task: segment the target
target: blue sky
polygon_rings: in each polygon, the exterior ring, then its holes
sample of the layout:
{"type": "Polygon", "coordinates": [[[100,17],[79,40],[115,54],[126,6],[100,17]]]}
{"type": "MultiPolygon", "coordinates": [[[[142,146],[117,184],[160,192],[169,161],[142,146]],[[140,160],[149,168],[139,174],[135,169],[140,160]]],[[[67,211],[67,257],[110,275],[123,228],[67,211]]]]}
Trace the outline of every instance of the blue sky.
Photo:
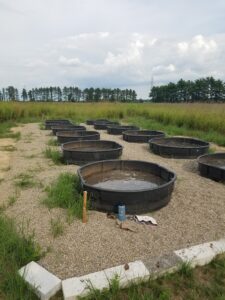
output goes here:
{"type": "Polygon", "coordinates": [[[137,90],[139,96],[146,98],[148,94],[152,76],[155,84],[161,84],[166,82],[179,80],[179,78],[190,79],[211,75],[217,78],[225,79],[225,1],[181,0],[97,0],[17,0],[0,0],[0,18],[1,22],[0,31],[0,86],[14,85],[20,88],[25,87],[56,85],[76,85],[82,88],[93,86],[98,87],[110,87],[133,88],[137,90]]]}

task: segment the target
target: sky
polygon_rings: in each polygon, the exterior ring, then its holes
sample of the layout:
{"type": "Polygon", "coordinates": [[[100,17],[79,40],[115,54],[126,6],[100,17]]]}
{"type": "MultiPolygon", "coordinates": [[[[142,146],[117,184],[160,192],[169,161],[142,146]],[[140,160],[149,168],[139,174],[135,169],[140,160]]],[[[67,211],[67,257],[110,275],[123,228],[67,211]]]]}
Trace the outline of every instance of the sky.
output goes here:
{"type": "Polygon", "coordinates": [[[194,80],[200,77],[212,76],[225,80],[225,0],[94,0],[0,0],[0,87],[14,85],[20,89],[44,86],[78,86],[82,89],[88,87],[126,88],[135,89],[141,98],[148,98],[149,91],[152,84],[157,85],[178,81],[180,78],[194,80]]]}

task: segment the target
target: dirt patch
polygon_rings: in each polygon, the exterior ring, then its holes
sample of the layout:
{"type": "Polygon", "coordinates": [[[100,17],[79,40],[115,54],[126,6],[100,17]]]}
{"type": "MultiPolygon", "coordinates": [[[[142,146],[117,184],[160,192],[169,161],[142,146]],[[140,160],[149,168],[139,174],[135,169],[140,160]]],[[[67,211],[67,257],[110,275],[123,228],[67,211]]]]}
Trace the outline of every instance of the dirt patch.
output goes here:
{"type": "MultiPolygon", "coordinates": [[[[157,220],[158,226],[154,227],[142,225],[136,226],[137,232],[122,230],[116,226],[116,220],[107,218],[106,214],[93,211],[89,212],[89,219],[86,225],[75,219],[70,225],[66,221],[66,212],[62,209],[56,209],[48,210],[41,202],[45,195],[44,187],[56,179],[61,172],[68,171],[74,173],[79,166],[73,165],[65,165],[57,166],[43,156],[43,152],[50,137],[49,132],[40,130],[38,124],[26,124],[21,129],[21,139],[15,144],[16,150],[9,153],[11,169],[4,173],[4,180],[1,184],[1,192],[0,205],[8,200],[8,196],[15,195],[15,177],[22,173],[31,174],[34,181],[43,183],[27,189],[21,189],[17,196],[15,203],[6,210],[7,215],[11,216],[19,223],[29,224],[29,231],[34,230],[36,239],[44,250],[48,250],[48,254],[39,262],[46,268],[61,278],[66,278],[81,275],[111,266],[121,264],[148,256],[160,255],[172,250],[224,237],[225,225],[225,185],[213,181],[199,176],[197,169],[196,160],[162,158],[151,153],[147,144],[138,144],[128,143],[122,140],[121,136],[108,135],[105,131],[99,131],[102,139],[110,140],[118,142],[124,146],[122,158],[127,159],[144,160],[158,163],[175,172],[178,176],[171,202],[166,207],[150,214],[157,220]],[[51,219],[59,218],[64,224],[64,233],[55,239],[51,232],[51,219]]],[[[88,130],[93,130],[93,126],[87,126],[88,130]]]]}

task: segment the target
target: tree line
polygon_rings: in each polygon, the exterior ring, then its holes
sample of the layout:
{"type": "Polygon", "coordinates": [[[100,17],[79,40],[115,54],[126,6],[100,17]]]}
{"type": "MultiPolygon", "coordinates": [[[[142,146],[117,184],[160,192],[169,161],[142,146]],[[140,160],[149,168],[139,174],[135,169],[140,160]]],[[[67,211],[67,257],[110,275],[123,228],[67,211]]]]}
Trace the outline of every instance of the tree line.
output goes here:
{"type": "Polygon", "coordinates": [[[100,88],[86,88],[82,90],[77,87],[63,87],[62,89],[59,87],[46,87],[34,88],[27,91],[24,87],[21,93],[19,93],[18,89],[12,86],[8,86],[7,88],[0,89],[0,101],[12,101],[10,100],[19,101],[58,101],[56,102],[65,101],[69,102],[90,101],[96,102],[104,100],[109,101],[120,101],[124,102],[135,101],[137,97],[135,90],[129,89],[125,89],[123,90],[118,88],[114,89],[100,88]]]}
{"type": "Polygon", "coordinates": [[[152,87],[149,95],[152,102],[183,102],[225,102],[225,83],[221,80],[217,80],[212,77],[208,77],[204,78],[201,78],[194,81],[180,79],[176,84],[171,82],[165,85],[157,86],[152,87]]]}

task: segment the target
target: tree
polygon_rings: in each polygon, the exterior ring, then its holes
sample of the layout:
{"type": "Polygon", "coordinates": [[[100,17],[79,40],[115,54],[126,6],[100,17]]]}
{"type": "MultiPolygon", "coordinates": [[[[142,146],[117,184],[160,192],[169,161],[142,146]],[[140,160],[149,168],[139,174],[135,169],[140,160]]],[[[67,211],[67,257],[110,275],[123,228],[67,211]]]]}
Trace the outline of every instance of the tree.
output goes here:
{"type": "Polygon", "coordinates": [[[205,78],[201,78],[194,81],[189,81],[191,80],[186,81],[181,79],[176,83],[170,83],[166,85],[157,86],[153,86],[150,91],[149,95],[153,103],[154,102],[192,102],[197,101],[206,102],[215,101],[213,102],[220,101],[225,101],[225,83],[220,80],[216,80],[212,77],[207,77],[205,78]]]}
{"type": "Polygon", "coordinates": [[[7,100],[18,100],[19,96],[18,95],[18,90],[12,86],[9,86],[6,88],[7,100]]]}
{"type": "Polygon", "coordinates": [[[97,102],[101,100],[101,92],[100,88],[96,88],[94,91],[94,101],[98,101],[97,102]]]}
{"type": "Polygon", "coordinates": [[[22,93],[22,97],[23,101],[27,101],[28,96],[27,93],[26,89],[24,88],[23,87],[22,93]]]}

